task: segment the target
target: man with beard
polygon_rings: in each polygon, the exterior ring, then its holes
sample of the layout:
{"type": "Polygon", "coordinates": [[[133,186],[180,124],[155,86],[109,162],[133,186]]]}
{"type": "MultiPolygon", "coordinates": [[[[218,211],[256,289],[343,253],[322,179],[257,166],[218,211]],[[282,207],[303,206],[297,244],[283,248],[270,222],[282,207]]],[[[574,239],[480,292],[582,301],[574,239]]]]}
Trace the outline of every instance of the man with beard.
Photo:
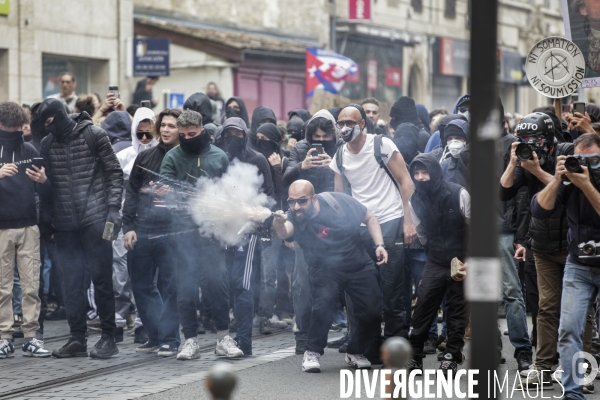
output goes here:
{"type": "Polygon", "coordinates": [[[167,152],[179,144],[179,136],[176,119],[182,114],[180,109],[165,109],[158,116],[155,126],[155,131],[160,141],[155,147],[139,153],[133,162],[126,188],[123,217],[124,247],[128,250],[127,261],[133,291],[138,311],[148,336],[148,341],[141,346],[136,348],[136,352],[147,353],[157,350],[160,357],[176,355],[180,343],[179,332],[179,320],[177,306],[177,284],[175,264],[171,261],[177,256],[173,252],[172,236],[164,236],[171,232],[171,216],[166,208],[156,206],[152,187],[157,178],[163,160],[167,152]],[[159,269],[160,293],[154,282],[154,276],[159,269]]]}
{"type": "MultiPolygon", "coordinates": [[[[364,132],[365,121],[358,109],[348,106],[339,113],[337,125],[346,144],[339,148],[329,166],[335,173],[335,192],[347,192],[349,185],[352,196],[371,211],[378,219],[383,235],[384,244],[389,253],[389,261],[379,267],[381,288],[383,295],[383,317],[385,324],[384,339],[394,336],[408,337],[408,327],[403,295],[404,279],[404,247],[412,243],[416,237],[416,232],[410,215],[404,211],[408,209],[408,201],[413,191],[413,185],[407,170],[404,159],[393,142],[389,139],[381,136],[369,135],[364,132]],[[376,149],[375,139],[382,140],[376,149]],[[379,152],[381,164],[375,155],[379,152]]],[[[365,247],[373,259],[375,246],[364,227],[362,233],[365,247]]],[[[379,360],[379,348],[376,344],[367,354],[374,362],[379,360]]]]}
{"type": "MultiPolygon", "coordinates": [[[[201,236],[197,225],[187,210],[174,210],[173,230],[175,245],[177,272],[177,293],[179,317],[185,342],[180,352],[177,356],[178,360],[199,359],[201,355],[197,339],[198,321],[196,311],[200,274],[204,273],[210,287],[213,318],[217,331],[216,354],[232,357],[242,355],[242,351],[228,334],[229,322],[229,293],[224,249],[214,239],[201,236]]],[[[157,195],[165,195],[170,192],[174,192],[179,205],[187,202],[188,194],[193,194],[197,178],[202,176],[213,178],[220,177],[227,169],[229,162],[226,154],[216,147],[210,144],[210,136],[202,127],[202,114],[192,110],[184,110],[177,119],[180,144],[165,155],[161,165],[161,182],[164,186],[154,185],[157,195]]]]}
{"type": "Polygon", "coordinates": [[[39,107],[39,116],[49,134],[42,142],[41,146],[47,173],[53,189],[53,195],[42,197],[42,214],[50,212],[52,219],[42,218],[44,224],[50,223],[56,231],[54,235],[60,260],[66,260],[60,264],[67,316],[72,336],[62,348],[51,353],[56,358],[83,357],[88,355],[85,335],[86,329],[85,275],[89,273],[94,286],[101,323],[102,336],[88,356],[93,358],[108,358],[119,352],[114,339],[115,323],[115,303],[112,280],[112,241],[103,239],[103,232],[110,222],[115,233],[120,230],[121,222],[120,211],[123,186],[123,173],[105,131],[93,125],[90,116],[85,112],[72,119],[66,114],[62,101],[47,98],[39,107]]]}
{"type": "MultiPolygon", "coordinates": [[[[255,305],[259,302],[258,295],[260,291],[260,284],[257,280],[257,272],[260,271],[262,244],[261,236],[270,239],[270,234],[265,223],[262,228],[248,234],[248,241],[242,245],[228,247],[227,260],[230,271],[230,279],[234,300],[234,311],[237,324],[237,339],[240,348],[245,356],[252,355],[252,327],[255,305]]],[[[249,148],[249,131],[241,118],[232,117],[227,119],[222,128],[221,136],[216,139],[217,146],[225,151],[230,161],[237,159],[241,162],[256,166],[259,174],[263,177],[262,192],[273,198],[274,192],[270,166],[265,157],[260,153],[249,148]]],[[[266,333],[270,328],[269,320],[265,318],[261,321],[260,327],[261,333],[266,333]]]]}
{"type": "Polygon", "coordinates": [[[448,313],[447,314],[448,334],[447,345],[439,369],[446,375],[451,371],[453,379],[456,375],[457,365],[463,363],[462,349],[466,323],[462,277],[451,277],[451,262],[454,257],[464,262],[466,255],[466,236],[470,213],[470,196],[463,187],[443,180],[441,167],[432,154],[422,154],[415,157],[410,166],[411,176],[415,185],[415,191],[410,200],[410,209],[421,243],[425,245],[427,258],[422,278],[417,293],[417,302],[413,313],[409,338],[414,352],[413,358],[407,366],[409,370],[423,370],[422,364],[424,344],[428,338],[431,322],[437,314],[441,302],[446,294],[448,313]]]}
{"type": "Polygon", "coordinates": [[[324,353],[324,349],[327,343],[327,333],[332,323],[336,299],[340,290],[345,291],[352,300],[358,325],[355,334],[350,337],[345,360],[347,364],[359,369],[371,369],[371,364],[363,355],[369,339],[375,336],[380,329],[379,318],[381,295],[378,286],[375,264],[362,245],[361,230],[361,223],[365,225],[373,241],[377,244],[375,250],[378,265],[386,263],[388,255],[384,248],[381,230],[376,218],[367,208],[348,195],[340,193],[324,193],[316,195],[312,183],[301,179],[290,186],[288,202],[290,209],[286,215],[281,210],[274,215],[273,227],[279,238],[284,239],[292,236],[304,250],[312,287],[313,306],[308,338],[301,368],[305,372],[321,372],[319,359],[324,353]]]}
{"type": "MultiPolygon", "coordinates": [[[[306,129],[306,138],[298,142],[291,152],[288,166],[284,174],[284,185],[289,186],[295,181],[300,179],[308,181],[312,184],[316,193],[329,192],[334,191],[334,173],[329,167],[330,161],[339,146],[343,145],[343,141],[339,137],[339,133],[333,116],[328,110],[320,110],[308,121],[306,129]],[[323,147],[323,152],[318,154],[312,145],[319,144],[323,147]]],[[[296,255],[292,279],[292,288],[293,304],[297,328],[295,333],[296,345],[296,354],[304,354],[306,345],[312,307],[308,269],[305,259],[303,249],[294,241],[293,245],[296,255]]],[[[298,117],[292,117],[293,121],[298,117]]]]}

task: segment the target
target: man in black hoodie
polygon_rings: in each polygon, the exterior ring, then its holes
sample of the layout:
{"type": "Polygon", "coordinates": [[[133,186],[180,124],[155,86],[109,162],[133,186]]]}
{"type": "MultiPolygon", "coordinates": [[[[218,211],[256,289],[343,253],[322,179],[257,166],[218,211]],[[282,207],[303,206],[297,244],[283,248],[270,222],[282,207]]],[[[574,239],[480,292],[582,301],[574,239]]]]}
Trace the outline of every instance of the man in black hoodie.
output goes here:
{"type": "MultiPolygon", "coordinates": [[[[227,261],[231,272],[230,285],[235,302],[234,309],[237,326],[237,341],[242,352],[247,356],[252,354],[252,327],[255,304],[258,300],[254,295],[259,293],[259,286],[256,281],[256,274],[260,267],[261,259],[261,235],[270,238],[267,227],[270,222],[270,218],[259,231],[249,234],[248,242],[241,246],[228,246],[227,261]]],[[[249,148],[249,133],[244,121],[240,118],[233,117],[227,119],[222,128],[221,136],[216,139],[216,144],[227,154],[230,161],[236,160],[256,166],[263,179],[262,191],[269,197],[274,197],[274,189],[269,164],[263,155],[249,148]]]]}
{"type": "Polygon", "coordinates": [[[72,119],[67,115],[61,102],[55,99],[47,99],[40,105],[39,114],[49,134],[42,142],[42,153],[48,177],[52,185],[53,195],[42,197],[42,224],[51,225],[56,230],[55,237],[60,260],[69,260],[61,264],[67,316],[72,335],[65,346],[53,352],[53,356],[60,358],[88,356],[86,341],[85,277],[87,269],[93,283],[101,322],[102,336],[89,355],[93,358],[107,358],[119,352],[114,340],[115,320],[115,303],[112,281],[112,250],[111,241],[102,238],[107,222],[114,226],[113,232],[119,232],[121,225],[120,211],[123,186],[123,172],[105,131],[93,125],[90,116],[84,112],[72,119]]]}
{"type": "Polygon", "coordinates": [[[235,117],[241,118],[248,127],[250,125],[250,121],[248,115],[247,109],[244,102],[242,98],[238,97],[232,97],[227,100],[225,107],[225,119],[235,117]]]}
{"type": "Polygon", "coordinates": [[[128,251],[127,262],[137,309],[148,335],[149,340],[135,351],[147,354],[158,349],[158,356],[171,356],[176,354],[180,343],[179,330],[179,318],[177,304],[177,284],[172,238],[166,235],[171,232],[171,216],[166,207],[157,207],[157,199],[153,192],[153,183],[157,181],[162,161],[167,152],[179,144],[179,135],[177,127],[177,119],[182,111],[177,109],[165,109],[158,116],[155,126],[155,135],[159,137],[159,144],[138,154],[133,165],[126,188],[123,216],[124,246],[128,251]],[[159,269],[160,293],[154,282],[155,271],[159,269]]]}
{"type": "Polygon", "coordinates": [[[202,116],[203,125],[208,124],[213,122],[212,111],[212,105],[210,99],[205,93],[197,92],[189,97],[185,102],[183,109],[186,110],[190,109],[197,112],[201,114],[202,116]]]}
{"type": "Polygon", "coordinates": [[[22,347],[23,355],[37,357],[50,357],[50,352],[43,347],[43,342],[36,339],[36,333],[40,327],[38,320],[40,313],[41,301],[38,295],[40,279],[40,236],[37,224],[35,193],[41,190],[49,190],[44,168],[39,168],[32,164],[38,153],[32,145],[24,142],[22,126],[28,122],[24,109],[14,102],[0,103],[0,202],[2,206],[0,210],[0,272],[4,278],[0,282],[0,359],[14,356],[13,337],[13,325],[14,321],[12,303],[13,276],[16,262],[22,287],[22,306],[23,322],[21,329],[26,340],[22,347]]]}
{"type": "Polygon", "coordinates": [[[448,311],[447,315],[448,333],[447,346],[439,369],[445,374],[452,370],[452,377],[456,377],[457,365],[463,362],[462,348],[464,344],[463,338],[466,326],[465,304],[462,277],[451,277],[451,261],[455,257],[464,262],[467,251],[466,237],[470,214],[470,196],[463,187],[443,180],[441,167],[432,154],[422,154],[415,157],[410,166],[410,173],[416,189],[410,200],[410,209],[419,239],[426,249],[427,261],[417,294],[417,302],[413,313],[409,337],[414,353],[413,358],[408,365],[409,370],[422,370],[423,347],[428,335],[432,320],[437,314],[440,304],[446,293],[448,311]]]}
{"type": "Polygon", "coordinates": [[[276,125],[277,121],[275,114],[271,108],[264,106],[259,106],[253,111],[250,129],[250,144],[251,148],[255,149],[256,141],[256,136],[259,126],[260,126],[266,123],[271,123],[276,125]]]}

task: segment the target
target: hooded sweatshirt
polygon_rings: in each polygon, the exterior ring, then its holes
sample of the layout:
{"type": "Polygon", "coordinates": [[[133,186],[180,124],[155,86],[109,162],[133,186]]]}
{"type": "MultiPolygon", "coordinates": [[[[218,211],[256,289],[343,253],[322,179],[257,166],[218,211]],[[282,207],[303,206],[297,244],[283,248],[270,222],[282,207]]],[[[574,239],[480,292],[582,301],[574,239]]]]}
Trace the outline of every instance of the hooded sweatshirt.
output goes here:
{"type": "Polygon", "coordinates": [[[101,127],[105,130],[109,137],[115,153],[116,153],[132,145],[131,122],[130,114],[125,111],[115,111],[110,113],[102,123],[101,127]]]}
{"type": "Polygon", "coordinates": [[[395,129],[399,125],[406,122],[411,123],[419,128],[423,128],[423,124],[419,118],[416,105],[413,99],[407,96],[403,96],[395,102],[390,111],[390,126],[395,129]]]}
{"type": "Polygon", "coordinates": [[[419,135],[421,130],[412,124],[408,123],[401,123],[396,129],[393,141],[398,148],[404,159],[406,164],[409,165],[416,156],[420,154],[419,147],[419,135]]]}
{"type": "Polygon", "coordinates": [[[447,125],[452,121],[456,119],[460,119],[466,122],[466,117],[462,115],[458,114],[451,114],[445,116],[442,120],[438,126],[438,130],[432,135],[427,143],[425,150],[425,153],[432,153],[439,161],[441,158],[443,153],[446,146],[446,141],[444,137],[444,130],[447,125]]]}
{"type": "Polygon", "coordinates": [[[242,98],[238,97],[232,97],[227,100],[227,101],[225,105],[225,111],[227,118],[233,117],[231,115],[227,117],[227,112],[228,106],[232,101],[236,101],[240,107],[239,118],[241,118],[248,127],[250,125],[250,121],[248,115],[247,108],[242,98]]]}
{"type": "MultiPolygon", "coordinates": [[[[469,188],[469,149],[466,145],[461,151],[457,157],[451,156],[451,155],[442,160],[440,163],[443,173],[443,179],[446,181],[455,183],[465,188],[469,188]]],[[[444,137],[446,142],[448,136],[461,136],[465,138],[467,143],[469,142],[469,123],[461,119],[457,119],[450,122],[444,129],[444,137]]]]}
{"type": "Polygon", "coordinates": [[[308,110],[302,109],[296,109],[288,112],[288,116],[290,120],[295,116],[299,117],[304,122],[308,121],[311,117],[310,113],[308,110]]]}
{"type": "Polygon", "coordinates": [[[154,113],[151,109],[144,107],[139,107],[134,116],[133,122],[131,126],[131,131],[132,145],[116,154],[123,171],[125,180],[128,179],[136,157],[141,151],[157,146],[158,142],[154,137],[149,144],[145,145],[140,142],[136,133],[140,122],[147,119],[151,120],[154,123],[156,119],[154,113]]]}
{"type": "Polygon", "coordinates": [[[409,204],[413,222],[421,243],[425,245],[428,260],[435,264],[446,265],[449,269],[452,258],[457,257],[463,262],[466,255],[466,241],[467,227],[470,217],[470,197],[467,191],[461,186],[443,180],[441,167],[434,156],[430,154],[419,154],[410,165],[410,173],[415,185],[415,191],[411,197],[409,204]],[[430,175],[430,181],[419,181],[415,179],[415,169],[425,169],[430,175]]]}
{"type": "Polygon", "coordinates": [[[212,113],[213,115],[212,106],[210,99],[205,93],[197,92],[189,97],[184,104],[184,110],[190,109],[199,113],[202,115],[202,123],[205,124],[212,123],[213,121],[212,113]]]}
{"type": "MultiPolygon", "coordinates": [[[[258,129],[258,133],[268,136],[269,140],[257,140],[257,149],[267,160],[275,152],[281,155],[282,151],[279,146],[282,136],[276,125],[269,123],[261,125],[258,129]]],[[[274,195],[275,199],[278,203],[278,209],[282,209],[283,206],[282,201],[287,198],[287,192],[283,184],[283,178],[282,163],[273,166],[269,161],[269,163],[274,189],[274,195]]]]}
{"type": "Polygon", "coordinates": [[[0,230],[23,228],[37,224],[36,204],[35,197],[36,187],[45,186],[49,188],[49,180],[43,185],[37,184],[26,175],[26,169],[31,167],[33,158],[39,156],[33,145],[24,141],[22,132],[0,132],[0,167],[9,164],[15,164],[19,170],[16,175],[0,179],[0,230]]]}
{"type": "MultiPolygon", "coordinates": [[[[429,153],[436,149],[440,147],[445,147],[445,143],[441,143],[444,141],[440,136],[439,131],[433,134],[430,139],[427,145],[425,152],[429,153]]],[[[460,97],[455,104],[452,115],[461,115],[458,109],[458,105],[462,103],[466,100],[470,101],[470,94],[465,95],[460,97]]],[[[451,117],[448,115],[442,120],[442,124],[446,118],[451,117]]],[[[462,116],[466,121],[467,117],[462,116]]]]}
{"type": "Polygon", "coordinates": [[[430,129],[430,120],[429,113],[426,107],[422,104],[416,104],[417,112],[419,118],[422,123],[425,130],[429,135],[431,134],[430,129]]]}
{"type": "MultiPolygon", "coordinates": [[[[307,137],[299,142],[291,151],[288,166],[283,177],[283,182],[286,187],[292,184],[295,180],[302,179],[307,180],[313,184],[316,193],[329,192],[334,191],[334,179],[335,175],[333,171],[329,168],[324,167],[320,168],[312,168],[304,170],[301,167],[304,160],[313,143],[312,137],[307,137]]],[[[325,118],[331,121],[335,125],[336,122],[332,114],[327,110],[323,109],[314,114],[306,124],[310,124],[315,118],[325,118]]],[[[336,152],[338,147],[344,144],[343,140],[339,136],[338,130],[336,128],[336,152]]]]}
{"type": "Polygon", "coordinates": [[[263,193],[272,198],[274,194],[274,189],[270,165],[265,157],[260,153],[250,148],[249,143],[249,132],[244,122],[241,118],[233,117],[227,119],[223,125],[218,137],[215,141],[217,145],[224,151],[226,152],[230,160],[236,159],[236,158],[245,163],[254,165],[258,168],[259,172],[264,178],[262,188],[263,193]],[[235,154],[228,153],[227,138],[222,137],[222,133],[231,128],[238,130],[244,133],[243,144],[240,151],[235,154]]]}
{"type": "Polygon", "coordinates": [[[299,136],[291,136],[298,141],[302,140],[304,137],[304,129],[303,131],[304,122],[301,118],[297,116],[292,116],[286,126],[286,130],[287,130],[289,135],[289,131],[294,131],[299,133],[299,136]]]}
{"type": "Polygon", "coordinates": [[[264,106],[258,106],[253,112],[251,125],[250,130],[255,135],[258,129],[260,122],[264,120],[270,120],[271,123],[276,124],[277,120],[275,114],[271,108],[264,106]]]}

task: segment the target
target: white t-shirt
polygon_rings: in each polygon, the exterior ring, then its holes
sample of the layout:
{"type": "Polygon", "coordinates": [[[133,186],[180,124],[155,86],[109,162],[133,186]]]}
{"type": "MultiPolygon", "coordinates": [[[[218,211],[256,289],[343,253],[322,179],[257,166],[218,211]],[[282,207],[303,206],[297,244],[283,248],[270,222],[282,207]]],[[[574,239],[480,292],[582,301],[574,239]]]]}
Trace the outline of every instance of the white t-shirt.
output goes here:
{"type": "MultiPolygon", "coordinates": [[[[384,169],[380,167],[374,155],[374,141],[375,135],[367,134],[366,141],[358,154],[353,154],[348,151],[347,144],[343,146],[342,160],[344,168],[344,175],[351,186],[352,196],[374,214],[380,224],[399,218],[404,216],[403,204],[400,193],[384,169]]],[[[387,165],[394,152],[399,152],[397,147],[390,139],[383,137],[381,149],[382,158],[387,165]]],[[[334,172],[341,174],[337,167],[336,154],[329,165],[334,172]]]]}

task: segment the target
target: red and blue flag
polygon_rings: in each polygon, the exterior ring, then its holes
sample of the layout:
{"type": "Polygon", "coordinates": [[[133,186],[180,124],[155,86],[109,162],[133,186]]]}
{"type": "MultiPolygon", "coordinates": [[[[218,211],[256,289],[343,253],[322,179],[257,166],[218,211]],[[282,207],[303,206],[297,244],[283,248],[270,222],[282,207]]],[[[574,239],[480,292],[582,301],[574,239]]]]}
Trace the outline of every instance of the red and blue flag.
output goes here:
{"type": "Polygon", "coordinates": [[[332,51],[314,47],[306,49],[306,89],[307,97],[312,97],[316,88],[336,94],[339,92],[348,78],[358,73],[359,69],[357,64],[351,59],[332,51]]]}

